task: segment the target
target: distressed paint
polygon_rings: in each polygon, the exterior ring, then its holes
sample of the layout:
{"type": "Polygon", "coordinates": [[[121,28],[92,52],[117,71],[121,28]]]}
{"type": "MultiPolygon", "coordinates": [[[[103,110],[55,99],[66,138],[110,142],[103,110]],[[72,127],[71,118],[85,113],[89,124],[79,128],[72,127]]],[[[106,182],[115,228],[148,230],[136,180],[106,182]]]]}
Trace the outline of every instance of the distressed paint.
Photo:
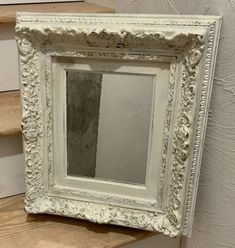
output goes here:
{"type": "Polygon", "coordinates": [[[203,0],[199,1],[195,0],[170,0],[166,1],[162,0],[157,1],[151,0],[142,1],[140,0],[90,0],[87,2],[94,2],[101,5],[105,5],[114,8],[116,12],[129,13],[179,14],[194,14],[223,15],[223,22],[216,68],[207,130],[202,165],[196,209],[193,232],[192,238],[183,242],[184,248],[226,248],[231,248],[235,247],[235,217],[234,213],[235,199],[235,183],[234,179],[235,175],[235,71],[235,31],[234,27],[235,19],[235,0],[230,0],[226,1],[220,0],[203,0]]]}

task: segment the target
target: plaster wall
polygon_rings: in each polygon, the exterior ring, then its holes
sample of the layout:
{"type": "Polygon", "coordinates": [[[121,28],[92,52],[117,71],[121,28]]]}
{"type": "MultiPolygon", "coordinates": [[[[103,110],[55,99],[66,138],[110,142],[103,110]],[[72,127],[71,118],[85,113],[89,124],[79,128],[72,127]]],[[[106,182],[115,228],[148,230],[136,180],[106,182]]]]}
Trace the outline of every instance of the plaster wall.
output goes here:
{"type": "MultiPolygon", "coordinates": [[[[235,0],[166,0],[147,0],[143,1],[139,0],[88,0],[90,2],[114,8],[117,13],[143,13],[166,14],[187,14],[210,15],[219,15],[223,16],[223,22],[216,68],[207,130],[203,157],[196,209],[192,238],[182,240],[182,247],[187,248],[231,248],[235,247],[235,184],[235,84],[235,4],[235,0]]],[[[147,247],[155,247],[151,245],[147,247]]]]}

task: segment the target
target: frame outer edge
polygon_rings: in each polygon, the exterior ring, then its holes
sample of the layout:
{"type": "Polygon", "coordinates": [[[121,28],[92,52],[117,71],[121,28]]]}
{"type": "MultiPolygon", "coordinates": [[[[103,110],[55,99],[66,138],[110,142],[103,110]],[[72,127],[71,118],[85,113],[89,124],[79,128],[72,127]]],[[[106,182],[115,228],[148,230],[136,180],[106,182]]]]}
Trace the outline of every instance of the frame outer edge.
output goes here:
{"type": "MultiPolygon", "coordinates": [[[[36,117],[40,118],[38,123],[34,123],[33,120],[35,121],[34,117],[29,113],[27,116],[27,107],[23,99],[22,104],[22,116],[25,122],[22,122],[23,126],[24,143],[26,164],[26,173],[29,183],[26,182],[28,192],[26,196],[27,211],[33,213],[41,212],[54,213],[51,208],[54,203],[48,200],[48,203],[46,199],[47,198],[42,196],[43,190],[43,182],[40,176],[43,176],[44,170],[43,166],[42,161],[44,154],[42,149],[43,147],[42,142],[44,138],[40,135],[45,135],[45,128],[42,123],[43,119],[42,108],[41,90],[40,92],[41,84],[40,86],[40,82],[38,86],[40,91],[37,96],[33,95],[31,100],[35,106],[31,106],[32,112],[36,112],[36,117]],[[31,148],[32,144],[30,140],[32,134],[31,130],[27,129],[32,129],[35,124],[38,129],[35,133],[37,134],[35,148],[31,148]],[[35,171],[34,172],[35,167],[39,171],[37,175],[35,171]],[[37,152],[41,156],[37,157],[34,157],[37,152]],[[40,130],[41,127],[44,130],[40,130]],[[26,151],[26,150],[28,150],[28,155],[26,151]],[[32,180],[32,176],[34,180],[32,180]],[[27,197],[29,198],[27,201],[27,197]],[[28,170],[32,172],[27,171],[28,170]]],[[[188,204],[185,214],[185,216],[183,212],[183,218],[186,219],[187,217],[187,212],[189,213],[188,222],[183,222],[182,220],[180,230],[175,230],[169,223],[164,223],[169,220],[158,219],[155,223],[152,224],[152,228],[159,230],[170,236],[178,235],[179,235],[180,231],[181,230],[184,235],[188,235],[191,233],[193,217],[192,214],[195,208],[196,194],[199,176],[200,168],[199,170],[202,153],[202,150],[200,150],[196,156],[196,160],[199,161],[196,165],[196,170],[192,177],[193,182],[189,185],[185,182],[186,186],[192,187],[192,193],[193,199],[190,198],[190,202],[188,203],[189,195],[185,194],[186,199],[183,202],[182,200],[183,208],[188,204]]],[[[216,25],[216,36],[217,40],[213,40],[214,44],[212,51],[213,52],[208,71],[211,72],[210,77],[208,81],[209,89],[206,89],[207,93],[205,94],[210,97],[212,86],[212,78],[214,71],[215,66],[216,50],[218,43],[219,35],[220,19],[216,20],[213,16],[213,18],[208,16],[206,20],[215,21],[216,25]]],[[[21,81],[23,81],[23,73],[26,74],[26,87],[21,85],[22,87],[22,97],[27,96],[27,85],[32,91],[35,83],[37,86],[37,80],[40,80],[40,76],[34,76],[30,73],[24,69],[21,74],[21,81]]],[[[18,38],[20,39],[25,36],[19,28],[25,25],[23,20],[21,24],[21,18],[20,14],[17,14],[17,26],[19,30],[18,38]]],[[[206,120],[203,120],[202,130],[199,134],[199,144],[202,144],[205,136],[206,120]]],[[[31,49],[30,44],[27,44],[27,38],[26,40],[26,44],[20,49],[23,50],[24,56],[29,57],[30,55],[28,51],[31,49]]],[[[205,106],[205,110],[203,110],[203,117],[207,116],[209,107],[209,101],[205,106]]],[[[120,219],[110,219],[110,223],[115,224],[120,224],[120,219]]],[[[58,207],[57,214],[60,214],[64,215],[62,207],[58,207]]],[[[134,226],[130,221],[125,224],[127,225],[134,226]]],[[[142,229],[140,221],[137,226],[142,229]]],[[[75,218],[76,214],[71,212],[72,216],[75,218]]],[[[184,191],[190,192],[189,187],[184,191]]],[[[100,216],[101,223],[105,223],[100,216]]],[[[194,148],[195,147],[195,143],[192,144],[194,148]]],[[[23,65],[27,64],[26,60],[23,65]]],[[[93,216],[89,218],[92,220],[93,216]]],[[[173,19],[177,21],[177,18],[173,19]]],[[[118,32],[117,35],[121,35],[118,32]]],[[[129,214],[132,215],[131,211],[129,214]]],[[[27,17],[27,14],[24,15],[27,17]]],[[[197,130],[194,131],[197,133],[197,130]]],[[[191,21],[195,19],[189,20],[191,21]]],[[[27,24],[27,28],[29,27],[27,24]]],[[[134,213],[134,209],[132,212],[134,213]]],[[[22,63],[21,66],[22,69],[22,63]]]]}
{"type": "MultiPolygon", "coordinates": [[[[213,84],[215,67],[216,65],[216,59],[218,51],[220,33],[222,21],[221,15],[214,20],[215,28],[215,33],[213,41],[213,47],[211,51],[210,65],[210,69],[207,69],[212,73],[209,73],[210,77],[207,83],[207,94],[206,92],[207,103],[203,111],[203,125],[201,125],[201,132],[200,137],[199,144],[201,148],[198,153],[196,161],[198,161],[196,165],[195,172],[192,172],[192,165],[190,171],[190,176],[188,180],[187,193],[187,198],[185,201],[185,209],[183,222],[182,229],[182,235],[188,237],[192,237],[193,222],[195,214],[196,201],[198,189],[201,165],[204,147],[205,141],[206,131],[207,127],[209,110],[211,98],[213,84]],[[190,184],[190,177],[194,177],[191,179],[193,180],[190,184]],[[192,189],[190,193],[190,188],[192,189]]],[[[197,133],[200,122],[199,117],[198,119],[195,141],[197,138],[197,133]]],[[[200,114],[200,108],[202,105],[202,98],[201,100],[199,110],[199,116],[200,114]]],[[[204,70],[203,81],[204,85],[205,79],[205,72],[204,70]]],[[[193,155],[192,164],[194,159],[194,151],[193,155]]],[[[205,51],[208,52],[208,49],[205,51]]]]}

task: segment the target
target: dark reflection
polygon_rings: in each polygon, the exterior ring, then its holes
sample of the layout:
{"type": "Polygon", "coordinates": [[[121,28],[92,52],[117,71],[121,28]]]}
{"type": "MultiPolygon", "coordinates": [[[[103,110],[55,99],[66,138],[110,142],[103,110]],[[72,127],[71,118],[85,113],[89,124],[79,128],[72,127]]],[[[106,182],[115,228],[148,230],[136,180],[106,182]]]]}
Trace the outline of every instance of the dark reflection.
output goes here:
{"type": "Polygon", "coordinates": [[[91,177],[101,179],[124,182],[127,183],[144,184],[145,182],[149,137],[152,103],[153,81],[153,76],[126,74],[114,74],[83,71],[67,71],[67,153],[68,175],[75,176],[91,177]]]}
{"type": "Polygon", "coordinates": [[[98,128],[99,112],[101,89],[102,75],[101,73],[77,72],[71,71],[67,73],[67,145],[68,147],[67,152],[68,174],[80,175],[84,176],[95,177],[96,156],[96,152],[98,133],[98,128]]]}

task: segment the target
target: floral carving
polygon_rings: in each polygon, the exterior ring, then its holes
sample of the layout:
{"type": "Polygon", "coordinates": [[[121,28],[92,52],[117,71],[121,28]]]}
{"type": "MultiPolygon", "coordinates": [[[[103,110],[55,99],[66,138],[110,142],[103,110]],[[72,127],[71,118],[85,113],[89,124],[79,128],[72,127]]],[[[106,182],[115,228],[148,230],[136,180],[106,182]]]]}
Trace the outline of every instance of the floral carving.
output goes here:
{"type": "Polygon", "coordinates": [[[187,167],[186,160],[187,162],[190,150],[192,135],[194,110],[195,108],[195,98],[198,79],[197,80],[198,73],[197,67],[200,61],[204,47],[199,41],[198,44],[194,47],[189,50],[184,58],[183,65],[183,74],[181,86],[181,103],[180,101],[181,108],[177,120],[175,128],[173,140],[172,165],[172,171],[170,187],[169,194],[169,202],[166,208],[166,214],[169,219],[171,224],[178,228],[180,228],[179,214],[178,211],[181,207],[182,197],[182,192],[186,178],[185,168],[187,167]]]}
{"type": "Polygon", "coordinates": [[[167,157],[167,156],[169,152],[169,140],[172,117],[172,113],[174,104],[175,95],[176,81],[176,72],[177,66],[175,61],[174,60],[171,64],[170,70],[169,83],[168,96],[167,111],[165,121],[164,135],[162,149],[162,160],[160,177],[159,190],[158,197],[158,201],[161,202],[164,195],[163,190],[164,192],[164,181],[166,177],[167,157]]]}
{"type": "MultiPolygon", "coordinates": [[[[193,202],[195,199],[195,195],[193,195],[193,191],[197,182],[199,176],[198,163],[199,165],[198,159],[200,159],[199,151],[200,147],[200,141],[202,133],[203,125],[203,121],[205,117],[206,99],[210,98],[211,88],[212,88],[210,84],[209,78],[210,70],[213,65],[212,61],[213,59],[212,49],[215,44],[215,36],[216,28],[215,23],[211,23],[209,27],[208,49],[206,51],[206,64],[203,79],[202,91],[200,104],[199,115],[197,123],[196,136],[194,144],[192,164],[190,174],[188,186],[187,196],[186,203],[185,216],[182,230],[182,234],[186,236],[190,235],[192,230],[192,217],[190,217],[194,211],[193,202]]],[[[196,56],[202,56],[199,52],[196,56]]]]}
{"type": "Polygon", "coordinates": [[[27,191],[25,201],[26,207],[30,205],[43,195],[42,188],[43,188],[42,177],[42,128],[41,105],[39,93],[40,90],[38,65],[38,52],[34,48],[29,36],[24,33],[21,33],[20,36],[17,36],[17,40],[19,52],[19,56],[21,67],[21,80],[22,102],[22,130],[24,142],[25,151],[26,177],[26,181],[27,191]]]}

